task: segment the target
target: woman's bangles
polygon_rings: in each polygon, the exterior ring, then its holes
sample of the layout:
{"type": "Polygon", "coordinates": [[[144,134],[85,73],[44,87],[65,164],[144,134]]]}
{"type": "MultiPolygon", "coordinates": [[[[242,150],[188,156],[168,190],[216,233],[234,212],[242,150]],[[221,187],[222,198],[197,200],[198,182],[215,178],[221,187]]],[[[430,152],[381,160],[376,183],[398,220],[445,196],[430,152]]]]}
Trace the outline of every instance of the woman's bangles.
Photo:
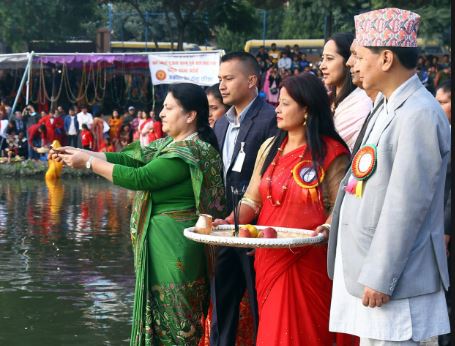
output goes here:
{"type": "MultiPolygon", "coordinates": [[[[255,215],[255,216],[259,215],[262,205],[259,203],[247,197],[243,197],[240,201],[239,204],[243,204],[249,206],[254,211],[255,215]]],[[[234,224],[234,218],[232,214],[227,217],[223,220],[225,221],[229,224],[234,224]]]]}
{"type": "Polygon", "coordinates": [[[253,209],[254,212],[256,216],[258,215],[261,209],[262,205],[259,203],[249,198],[244,196],[241,200],[240,203],[248,206],[253,209]]]}

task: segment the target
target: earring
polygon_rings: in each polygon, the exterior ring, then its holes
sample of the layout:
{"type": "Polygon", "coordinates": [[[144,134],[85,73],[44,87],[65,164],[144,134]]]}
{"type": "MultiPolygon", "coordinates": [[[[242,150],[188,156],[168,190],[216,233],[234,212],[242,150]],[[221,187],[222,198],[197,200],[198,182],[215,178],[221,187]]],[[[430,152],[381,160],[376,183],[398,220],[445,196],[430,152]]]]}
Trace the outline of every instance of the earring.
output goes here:
{"type": "Polygon", "coordinates": [[[307,124],[308,114],[305,114],[304,119],[304,121],[302,125],[305,127],[307,126],[307,124]]]}

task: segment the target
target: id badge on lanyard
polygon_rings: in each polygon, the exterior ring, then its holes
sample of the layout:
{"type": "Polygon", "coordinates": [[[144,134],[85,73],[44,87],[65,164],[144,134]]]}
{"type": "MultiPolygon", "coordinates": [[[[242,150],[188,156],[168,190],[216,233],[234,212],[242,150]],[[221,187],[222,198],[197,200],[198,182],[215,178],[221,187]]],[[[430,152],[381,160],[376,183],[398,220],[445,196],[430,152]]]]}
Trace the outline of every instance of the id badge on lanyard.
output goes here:
{"type": "Polygon", "coordinates": [[[241,173],[241,171],[245,160],[246,154],[244,150],[244,148],[245,142],[241,142],[241,147],[236,159],[236,160],[233,166],[232,171],[241,173]]]}

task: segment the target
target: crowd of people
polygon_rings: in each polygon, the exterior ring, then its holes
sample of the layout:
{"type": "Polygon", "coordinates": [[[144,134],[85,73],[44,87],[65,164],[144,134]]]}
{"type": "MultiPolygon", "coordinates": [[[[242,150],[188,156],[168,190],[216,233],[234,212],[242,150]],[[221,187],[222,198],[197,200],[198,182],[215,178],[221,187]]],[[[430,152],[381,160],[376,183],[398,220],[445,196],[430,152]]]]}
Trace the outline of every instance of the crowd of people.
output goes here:
{"type": "MultiPolygon", "coordinates": [[[[324,81],[327,90],[332,98],[337,87],[341,88],[343,82],[347,84],[343,86],[343,95],[339,93],[339,97],[332,105],[332,110],[349,94],[350,98],[338,109],[337,113],[346,115],[336,116],[337,128],[340,132],[341,123],[347,121],[346,130],[359,128],[350,122],[362,123],[371,106],[377,92],[367,91],[370,95],[366,97],[365,92],[360,88],[356,88],[359,82],[357,77],[353,74],[352,79],[346,77],[351,74],[348,59],[350,55],[350,47],[345,43],[352,39],[348,33],[333,36],[333,41],[342,52],[344,62],[340,63],[349,65],[337,68],[342,75],[330,75],[330,63],[322,57],[318,62],[309,62],[306,54],[302,52],[297,44],[293,47],[287,46],[282,50],[278,49],[274,43],[269,51],[262,45],[255,56],[260,68],[259,96],[265,99],[267,103],[276,107],[278,103],[279,91],[284,80],[293,75],[297,75],[304,72],[308,72],[315,75],[324,81]],[[350,113],[358,114],[354,118],[350,113]],[[354,94],[349,93],[355,89],[354,94]]],[[[419,55],[416,68],[417,75],[429,92],[435,95],[438,89],[447,89],[447,85],[450,84],[451,70],[451,61],[449,55],[438,56],[434,55],[419,55]]],[[[221,95],[218,90],[218,84],[206,89],[211,103],[211,122],[222,116],[228,108],[223,104],[221,95]]],[[[347,140],[352,147],[352,141],[347,140]]],[[[347,135],[351,137],[356,133],[347,135]]]]}
{"type": "Polygon", "coordinates": [[[0,130],[1,156],[7,158],[8,162],[25,159],[46,160],[48,150],[54,140],[58,140],[61,145],[66,145],[98,152],[113,152],[120,151],[135,140],[139,140],[142,146],[146,146],[151,142],[163,137],[162,125],[159,117],[153,111],[147,112],[141,109],[137,110],[132,106],[121,116],[118,110],[113,110],[111,117],[106,117],[99,113],[92,115],[86,106],[77,107],[73,106],[66,111],[60,106],[56,107],[52,112],[48,113],[44,111],[37,113],[32,105],[28,105],[21,111],[15,111],[13,116],[9,117],[10,110],[5,106],[0,106],[0,130]]]}
{"type": "MultiPolygon", "coordinates": [[[[255,55],[261,70],[261,76],[260,91],[270,104],[277,106],[278,95],[277,91],[281,82],[287,77],[304,72],[309,72],[323,79],[322,61],[311,61],[307,59],[307,55],[297,44],[292,47],[288,45],[281,50],[277,48],[273,43],[268,51],[264,46],[261,46],[255,55]]],[[[450,55],[446,54],[441,56],[429,54],[419,56],[416,68],[418,76],[427,89],[434,95],[439,86],[451,77],[451,66],[450,55]]]]}
{"type": "MultiPolygon", "coordinates": [[[[161,129],[158,112],[142,110],[130,105],[122,116],[116,108],[110,116],[98,115],[99,109],[92,115],[85,106],[72,106],[66,111],[60,105],[49,113],[42,111],[38,114],[32,104],[25,107],[22,112],[16,111],[12,117],[10,113],[11,108],[2,102],[0,106],[0,160],[6,161],[28,159],[47,159],[45,152],[54,139],[60,140],[61,144],[93,150],[113,152],[120,151],[128,144],[138,139],[145,145],[166,135],[161,129]]],[[[333,49],[339,49],[343,58],[343,66],[332,73],[330,69],[333,62],[322,57],[318,62],[309,61],[298,45],[286,46],[280,50],[274,43],[269,50],[261,46],[255,56],[260,69],[258,86],[259,96],[274,107],[278,105],[279,91],[285,79],[291,76],[306,72],[313,74],[323,80],[329,94],[333,101],[331,105],[337,129],[351,149],[358,127],[352,122],[362,123],[368,113],[376,93],[370,91],[368,97],[362,89],[357,87],[356,77],[349,78],[350,68],[348,60],[350,51],[346,43],[352,39],[351,34],[344,33],[333,37],[333,49]],[[349,95],[348,99],[339,107],[336,106],[349,95]],[[339,94],[335,100],[336,88],[339,94]],[[355,131],[349,134],[344,131],[355,131]]],[[[437,90],[445,90],[450,83],[451,71],[451,56],[419,55],[416,67],[418,77],[429,91],[435,96],[437,90]]],[[[206,88],[210,111],[209,118],[210,126],[214,126],[215,120],[223,116],[229,106],[224,104],[218,84],[206,88]]]]}
{"type": "MultiPolygon", "coordinates": [[[[168,135],[144,146],[139,138],[120,152],[99,152],[71,146],[50,150],[49,157],[75,169],[89,169],[118,186],[137,191],[132,209],[131,226],[136,279],[131,345],[315,345],[438,345],[438,336],[450,334],[446,292],[449,286],[447,259],[452,228],[450,210],[450,80],[441,74],[436,80],[434,95],[425,86],[418,66],[417,33],[421,17],[415,13],[395,8],[386,8],[360,14],[354,18],[356,33],[335,33],[325,44],[318,74],[304,69],[286,76],[281,74],[295,61],[289,54],[262,50],[260,59],[242,51],[222,55],[219,72],[219,84],[204,90],[195,84],[183,83],[170,86],[160,114],[163,132],[168,135]],[[215,247],[205,246],[183,237],[183,229],[194,225],[200,214],[211,214],[215,225],[233,224],[235,207],[241,224],[308,229],[325,240],[321,243],[290,249],[215,247]],[[273,64],[263,84],[265,53],[273,64]],[[272,99],[259,93],[268,84],[272,99]],[[241,192],[239,205],[235,203],[233,191],[241,192]],[[247,313],[252,319],[241,319],[247,313]],[[246,296],[248,305],[241,305],[246,296]]],[[[131,112],[130,125],[136,119],[131,112]]]]}

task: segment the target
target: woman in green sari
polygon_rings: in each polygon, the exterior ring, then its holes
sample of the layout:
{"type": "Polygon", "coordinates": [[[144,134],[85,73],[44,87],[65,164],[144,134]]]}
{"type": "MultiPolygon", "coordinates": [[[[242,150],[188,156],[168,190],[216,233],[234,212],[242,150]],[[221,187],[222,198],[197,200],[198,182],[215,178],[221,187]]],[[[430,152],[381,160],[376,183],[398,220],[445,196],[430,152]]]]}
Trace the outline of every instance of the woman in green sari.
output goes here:
{"type": "Polygon", "coordinates": [[[194,225],[200,212],[219,217],[224,213],[224,194],[222,176],[222,165],[215,136],[208,122],[208,103],[202,88],[193,84],[183,83],[171,86],[164,102],[164,107],[160,115],[167,137],[153,142],[143,149],[138,141],[131,144],[119,153],[99,153],[67,147],[50,151],[50,158],[62,161],[67,165],[77,169],[86,168],[120,186],[137,191],[133,205],[131,221],[131,237],[133,245],[136,280],[135,288],[132,331],[130,345],[197,345],[203,335],[204,329],[203,323],[209,304],[208,253],[203,245],[186,239],[183,235],[183,229],[194,225]]]}

